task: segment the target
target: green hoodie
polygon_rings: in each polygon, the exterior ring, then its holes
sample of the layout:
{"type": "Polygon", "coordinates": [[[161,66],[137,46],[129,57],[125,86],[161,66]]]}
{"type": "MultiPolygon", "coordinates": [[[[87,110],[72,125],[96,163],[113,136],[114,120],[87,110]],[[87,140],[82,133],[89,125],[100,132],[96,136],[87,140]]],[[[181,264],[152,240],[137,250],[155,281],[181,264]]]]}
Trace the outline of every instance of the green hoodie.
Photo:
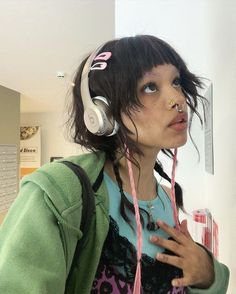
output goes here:
{"type": "MultiPolygon", "coordinates": [[[[93,281],[100,258],[101,252],[109,227],[109,218],[108,213],[109,207],[107,190],[103,181],[95,196],[96,213],[93,218],[86,236],[86,243],[79,258],[79,266],[73,269],[75,279],[69,289],[65,293],[65,283],[72,261],[77,242],[83,235],[79,228],[82,208],[81,185],[78,179],[68,167],[58,162],[53,162],[44,166],[22,180],[19,195],[11,207],[0,229],[0,294],[59,294],[63,293],[84,294],[90,293],[93,281]]],[[[81,166],[87,173],[92,183],[94,183],[105,162],[105,154],[97,153],[71,157],[67,159],[81,166]]],[[[222,294],[226,293],[229,276],[229,272],[226,266],[218,262],[214,258],[215,281],[209,289],[202,290],[194,288],[188,288],[188,293],[222,294]]]]}

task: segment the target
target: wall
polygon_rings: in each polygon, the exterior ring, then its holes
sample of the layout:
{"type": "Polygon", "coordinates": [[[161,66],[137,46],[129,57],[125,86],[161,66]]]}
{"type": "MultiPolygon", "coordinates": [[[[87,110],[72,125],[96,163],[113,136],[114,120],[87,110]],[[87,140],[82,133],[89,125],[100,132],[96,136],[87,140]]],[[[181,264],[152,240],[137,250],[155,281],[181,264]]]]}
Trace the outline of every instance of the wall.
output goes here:
{"type": "Polygon", "coordinates": [[[65,125],[65,118],[62,113],[21,113],[21,119],[20,117],[21,126],[33,125],[37,125],[41,127],[41,135],[42,143],[41,147],[42,153],[42,164],[48,163],[51,157],[59,156],[64,157],[81,153],[82,149],[78,146],[70,141],[68,137],[67,132],[65,125]]]}
{"type": "Polygon", "coordinates": [[[236,260],[234,252],[236,245],[236,238],[234,233],[236,228],[236,191],[233,186],[236,160],[235,141],[236,136],[235,117],[236,101],[235,97],[236,71],[236,31],[236,2],[232,0],[200,0],[196,1],[192,0],[151,0],[147,1],[137,0],[116,0],[116,37],[146,33],[155,35],[169,42],[185,59],[190,69],[198,75],[211,79],[213,83],[214,138],[215,170],[215,175],[207,174],[204,169],[204,137],[198,123],[194,127],[193,134],[201,155],[201,161],[197,163],[197,155],[190,143],[183,147],[179,154],[179,165],[177,175],[178,181],[184,186],[185,194],[185,207],[190,210],[196,207],[202,208],[206,206],[210,208],[219,225],[220,233],[220,259],[230,267],[231,276],[229,293],[234,294],[236,287],[236,260]]]}
{"type": "MultiPolygon", "coordinates": [[[[20,133],[20,95],[19,93],[4,87],[0,85],[0,144],[12,144],[17,146],[18,158],[19,160],[20,133]]],[[[4,213],[0,213],[0,224],[3,218],[4,213]]]]}
{"type": "Polygon", "coordinates": [[[1,23],[0,38],[1,42],[0,51],[0,84],[16,90],[22,94],[21,99],[21,110],[24,112],[48,112],[61,111],[64,99],[64,93],[67,89],[67,82],[70,83],[79,62],[85,55],[88,52],[106,40],[114,37],[114,6],[115,0],[68,0],[49,0],[45,1],[39,0],[10,0],[0,0],[0,15],[1,23]],[[62,71],[66,74],[64,79],[57,78],[57,71],[62,71]]]}
{"type": "MultiPolygon", "coordinates": [[[[64,126],[65,118],[63,114],[64,109],[71,97],[71,82],[80,63],[86,54],[105,41],[114,38],[115,32],[114,10],[115,0],[110,0],[94,1],[59,1],[55,10],[51,10],[53,6],[52,2],[46,3],[43,12],[46,12],[47,19],[51,19],[52,27],[45,35],[45,29],[43,26],[47,25],[42,17],[37,12],[37,5],[42,5],[42,1],[25,7],[26,12],[29,8],[32,13],[30,17],[30,24],[35,25],[38,29],[36,33],[43,38],[44,47],[49,46],[48,50],[40,50],[40,46],[33,47],[33,54],[35,49],[40,58],[33,58],[32,62],[27,63],[23,76],[20,77],[25,88],[24,94],[30,91],[30,98],[22,94],[21,113],[21,125],[37,125],[41,126],[42,136],[42,164],[49,162],[51,156],[60,156],[64,157],[82,152],[81,148],[72,143],[68,140],[67,131],[64,126]],[[51,75],[54,71],[49,67],[53,64],[58,67],[58,51],[60,54],[60,70],[65,71],[67,74],[64,80],[56,78],[52,80],[51,75]],[[56,34],[52,30],[53,26],[57,25],[57,21],[61,24],[61,18],[66,20],[66,24],[56,30],[56,34]],[[47,61],[46,72],[42,75],[42,63],[47,61]],[[38,21],[34,23],[34,12],[38,21]],[[47,69],[50,75],[51,79],[47,75],[47,69]],[[55,43],[50,47],[52,40],[55,43]],[[39,65],[40,70],[35,72],[39,65]],[[80,19],[80,24],[75,22],[80,19]],[[44,21],[41,27],[39,23],[44,21]],[[57,83],[52,82],[57,79],[57,83]],[[27,72],[30,73],[27,77],[27,72]],[[83,50],[79,47],[82,46],[83,50]]],[[[24,56],[28,49],[20,42],[23,49],[23,54],[20,50],[21,55],[24,56]]],[[[28,27],[28,23],[20,23],[20,27],[24,33],[24,26],[28,27]]],[[[24,58],[19,61],[19,57],[16,62],[23,62],[24,58]]],[[[35,35],[34,31],[26,31],[35,35]]],[[[11,80],[12,82],[17,83],[17,81],[11,80]]],[[[15,59],[16,52],[13,53],[15,59]]],[[[34,56],[30,53],[30,57],[34,56]]]]}
{"type": "Polygon", "coordinates": [[[16,144],[19,148],[19,142],[20,138],[19,136],[20,132],[19,128],[20,116],[20,94],[17,92],[2,86],[0,86],[0,140],[0,144],[16,144]]]}

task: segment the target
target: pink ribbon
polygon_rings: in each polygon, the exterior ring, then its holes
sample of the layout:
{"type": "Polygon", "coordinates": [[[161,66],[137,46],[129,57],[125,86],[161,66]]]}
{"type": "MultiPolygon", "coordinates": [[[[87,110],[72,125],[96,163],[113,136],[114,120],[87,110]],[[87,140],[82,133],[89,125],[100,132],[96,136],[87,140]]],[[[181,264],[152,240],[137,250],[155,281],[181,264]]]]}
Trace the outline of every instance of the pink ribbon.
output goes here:
{"type": "Polygon", "coordinates": [[[173,214],[174,219],[176,228],[179,230],[180,230],[179,220],[178,217],[178,213],[176,204],[175,191],[175,174],[177,158],[177,148],[175,148],[174,153],[173,163],[172,168],[171,188],[171,202],[172,206],[173,214]]]}

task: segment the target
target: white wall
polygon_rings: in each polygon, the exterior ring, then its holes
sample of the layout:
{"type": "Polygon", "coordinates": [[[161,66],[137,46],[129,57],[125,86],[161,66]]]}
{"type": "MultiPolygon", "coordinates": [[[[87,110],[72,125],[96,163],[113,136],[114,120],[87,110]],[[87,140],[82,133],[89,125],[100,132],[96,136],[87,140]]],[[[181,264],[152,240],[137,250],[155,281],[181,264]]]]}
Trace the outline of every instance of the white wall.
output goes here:
{"type": "Polygon", "coordinates": [[[65,126],[65,119],[62,113],[21,113],[21,126],[34,125],[41,126],[42,142],[41,151],[42,149],[42,165],[50,161],[50,157],[57,156],[65,157],[78,154],[82,152],[81,148],[75,144],[69,141],[67,134],[67,130],[65,126]]]}
{"type": "Polygon", "coordinates": [[[90,51],[99,44],[114,36],[114,0],[57,0],[0,0],[0,18],[1,22],[0,37],[1,42],[0,51],[0,84],[21,93],[21,112],[48,112],[61,111],[63,107],[64,97],[64,93],[67,89],[67,86],[73,78],[79,62],[90,51]],[[57,78],[57,71],[61,71],[65,73],[65,79],[57,78]]]}
{"type": "Polygon", "coordinates": [[[207,206],[212,212],[219,225],[220,233],[220,259],[230,267],[231,277],[229,293],[234,294],[236,287],[236,260],[235,256],[236,240],[235,234],[236,224],[236,190],[233,186],[236,161],[235,141],[236,133],[235,115],[236,101],[235,97],[236,73],[236,1],[232,0],[155,0],[136,0],[116,0],[116,37],[139,34],[152,34],[164,39],[177,49],[184,58],[190,69],[198,75],[209,78],[213,81],[214,117],[214,137],[215,171],[214,175],[207,174],[204,170],[204,136],[198,125],[194,126],[194,137],[201,154],[201,162],[197,164],[197,155],[190,143],[180,151],[179,158],[180,163],[177,174],[177,179],[184,186],[185,194],[185,204],[188,210],[196,207],[201,208],[207,206]]]}
{"type": "MultiPolygon", "coordinates": [[[[3,4],[6,11],[5,15],[13,15],[15,25],[19,24],[21,33],[9,39],[14,42],[20,38],[19,46],[20,50],[10,52],[17,61],[13,64],[24,64],[24,66],[20,66],[20,73],[23,69],[24,74],[16,78],[11,75],[3,76],[9,79],[14,87],[17,87],[20,78],[21,98],[21,125],[37,125],[41,126],[42,132],[42,164],[49,162],[51,156],[60,156],[64,157],[81,153],[81,148],[68,140],[67,131],[64,125],[65,119],[64,115],[65,107],[71,97],[71,80],[73,80],[78,67],[85,55],[101,43],[114,37],[115,26],[114,15],[115,0],[87,1],[70,1],[58,0],[56,8],[53,1],[36,1],[29,6],[24,0],[20,8],[20,15],[25,16],[30,11],[29,18],[24,16],[23,23],[17,12],[17,5],[8,5],[7,0],[3,4]],[[27,35],[37,36],[37,38],[30,38],[30,45],[25,46],[26,42],[21,42],[25,38],[25,31],[27,35]],[[59,70],[66,73],[65,79],[58,79],[54,74],[59,70]],[[23,56],[27,55],[29,49],[31,50],[26,62],[23,56]],[[37,7],[43,7],[38,15],[37,7]],[[41,66],[47,62],[47,66],[44,66],[42,71],[41,66]],[[17,58],[18,54],[22,58],[17,58]],[[30,72],[30,77],[26,74],[30,72]],[[31,28],[37,28],[36,31],[31,28]],[[48,30],[44,29],[48,26],[48,30]]],[[[7,24],[9,21],[9,17],[5,19],[7,24]]],[[[11,49],[17,46],[7,46],[11,49]]],[[[7,30],[7,37],[9,34],[9,30],[7,30]]],[[[13,73],[11,67],[9,72],[13,73]]],[[[17,72],[17,66],[15,72],[17,72]]]]}

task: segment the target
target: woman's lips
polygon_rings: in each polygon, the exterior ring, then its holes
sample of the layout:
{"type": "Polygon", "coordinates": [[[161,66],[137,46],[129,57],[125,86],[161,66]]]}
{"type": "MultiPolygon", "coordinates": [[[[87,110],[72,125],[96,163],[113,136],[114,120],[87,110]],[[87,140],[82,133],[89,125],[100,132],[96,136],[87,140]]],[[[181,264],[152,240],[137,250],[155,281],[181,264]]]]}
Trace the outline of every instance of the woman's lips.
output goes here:
{"type": "Polygon", "coordinates": [[[171,128],[177,131],[181,131],[186,130],[187,126],[188,126],[187,122],[179,122],[181,123],[176,123],[169,126],[171,128]]]}
{"type": "Polygon", "coordinates": [[[169,127],[177,131],[182,131],[186,129],[188,125],[187,113],[180,113],[182,114],[178,114],[171,122],[168,126],[169,127]]]}

